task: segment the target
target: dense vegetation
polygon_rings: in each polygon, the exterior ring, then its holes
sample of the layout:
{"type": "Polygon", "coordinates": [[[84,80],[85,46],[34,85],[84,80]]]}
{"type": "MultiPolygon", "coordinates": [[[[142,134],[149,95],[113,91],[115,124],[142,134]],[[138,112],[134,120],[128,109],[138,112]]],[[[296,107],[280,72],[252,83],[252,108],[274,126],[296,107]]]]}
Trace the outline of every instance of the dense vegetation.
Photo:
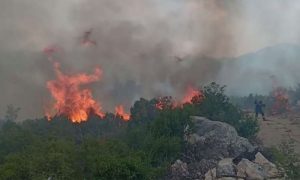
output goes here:
{"type": "Polygon", "coordinates": [[[163,97],[163,111],[156,108],[157,99],[147,100],[142,98],[136,102],[131,109],[132,118],[131,122],[125,122],[111,114],[107,114],[104,120],[92,116],[87,122],[79,124],[73,124],[63,117],[56,117],[50,122],[45,119],[27,120],[20,123],[13,122],[19,109],[9,108],[7,115],[1,125],[0,136],[0,179],[58,179],[156,179],[164,176],[170,164],[182,154],[184,145],[183,137],[184,127],[189,123],[189,116],[194,115],[204,116],[213,120],[226,122],[234,126],[240,135],[246,137],[252,137],[259,129],[256,121],[242,113],[239,108],[233,105],[224,93],[225,87],[213,83],[203,88],[204,99],[200,101],[201,97],[194,97],[192,104],[186,104],[182,107],[173,108],[171,104],[172,97],[163,97]]]}

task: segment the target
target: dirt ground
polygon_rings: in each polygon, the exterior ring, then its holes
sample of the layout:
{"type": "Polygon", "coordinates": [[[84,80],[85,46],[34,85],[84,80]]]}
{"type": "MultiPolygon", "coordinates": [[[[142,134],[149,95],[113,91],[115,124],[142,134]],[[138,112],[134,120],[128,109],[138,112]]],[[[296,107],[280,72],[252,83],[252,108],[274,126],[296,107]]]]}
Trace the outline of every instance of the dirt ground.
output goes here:
{"type": "Polygon", "coordinates": [[[294,141],[295,148],[295,152],[300,153],[300,111],[298,112],[292,112],[284,115],[268,116],[267,117],[267,121],[262,121],[262,119],[259,119],[260,128],[260,132],[258,133],[258,137],[266,147],[279,146],[283,141],[287,141],[291,139],[294,141]]]}

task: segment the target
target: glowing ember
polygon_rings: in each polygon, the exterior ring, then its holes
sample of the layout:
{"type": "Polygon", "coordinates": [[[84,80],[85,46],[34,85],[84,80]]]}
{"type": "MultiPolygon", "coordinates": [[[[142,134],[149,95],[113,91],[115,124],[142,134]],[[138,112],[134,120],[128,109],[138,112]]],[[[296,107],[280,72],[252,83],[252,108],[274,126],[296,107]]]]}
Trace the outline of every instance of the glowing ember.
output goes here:
{"type": "Polygon", "coordinates": [[[46,117],[48,121],[50,121],[52,117],[51,118],[51,114],[47,111],[45,113],[45,117],[46,117]]]}
{"type": "Polygon", "coordinates": [[[158,101],[155,105],[156,108],[160,110],[163,110],[164,109],[164,105],[161,97],[157,99],[159,100],[158,101]]]}
{"type": "MultiPolygon", "coordinates": [[[[66,75],[61,72],[60,67],[60,63],[54,63],[54,67],[57,78],[56,80],[52,80],[47,82],[47,88],[50,90],[51,94],[56,101],[52,109],[56,111],[56,114],[68,117],[71,121],[75,123],[75,122],[79,123],[88,119],[90,112],[103,118],[105,114],[101,110],[101,105],[94,100],[90,89],[82,89],[81,86],[94,82],[99,80],[102,74],[102,70],[97,67],[92,75],[83,74],[83,73],[75,75],[66,75]]],[[[50,117],[51,112],[46,112],[46,117],[50,117]]]]}
{"type": "Polygon", "coordinates": [[[160,97],[156,98],[156,103],[155,105],[156,109],[162,110],[165,109],[173,109],[177,106],[174,104],[176,104],[173,100],[171,96],[167,96],[163,97],[160,97]]]}
{"type": "Polygon", "coordinates": [[[129,121],[130,119],[130,114],[129,114],[124,111],[124,107],[121,105],[115,107],[115,112],[116,116],[120,116],[122,118],[126,121],[129,121]]]}

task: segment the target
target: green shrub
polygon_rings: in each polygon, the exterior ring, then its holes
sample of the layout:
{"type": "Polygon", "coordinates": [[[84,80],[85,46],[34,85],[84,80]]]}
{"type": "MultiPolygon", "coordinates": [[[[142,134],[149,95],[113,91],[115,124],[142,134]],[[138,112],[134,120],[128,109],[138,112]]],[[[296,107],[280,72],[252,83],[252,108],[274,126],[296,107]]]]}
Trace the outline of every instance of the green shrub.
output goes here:
{"type": "Polygon", "coordinates": [[[28,166],[27,161],[28,163],[26,155],[19,153],[14,153],[16,154],[7,155],[5,158],[4,163],[1,163],[0,166],[0,179],[3,180],[15,180],[32,179],[30,173],[30,169],[28,166]]]}
{"type": "Polygon", "coordinates": [[[273,158],[278,166],[283,168],[288,177],[288,179],[295,180],[296,180],[300,179],[300,163],[299,154],[296,154],[294,150],[294,141],[291,140],[287,142],[283,142],[279,147],[275,148],[275,147],[271,149],[271,151],[273,158]]]}
{"type": "Polygon", "coordinates": [[[146,179],[149,175],[151,171],[147,166],[147,161],[144,161],[144,154],[137,151],[133,151],[125,144],[114,140],[98,142],[94,140],[88,140],[82,145],[81,152],[82,160],[84,163],[84,171],[85,177],[92,179],[146,179]]]}
{"type": "Polygon", "coordinates": [[[212,120],[218,121],[225,122],[235,127],[240,136],[248,138],[255,135],[258,131],[259,128],[258,123],[255,119],[245,115],[239,108],[231,103],[229,97],[225,95],[225,86],[221,86],[215,83],[211,83],[211,84],[203,88],[204,99],[202,102],[195,104],[197,111],[196,113],[197,115],[206,117],[212,120]]]}
{"type": "Polygon", "coordinates": [[[45,119],[32,120],[28,120],[20,124],[10,121],[4,123],[0,131],[0,179],[46,179],[50,177],[53,179],[158,179],[164,176],[168,167],[183,153],[184,142],[183,138],[185,126],[188,125],[193,126],[190,122],[190,116],[196,115],[203,116],[216,121],[222,121],[233,125],[241,136],[250,137],[254,135],[258,130],[258,126],[256,121],[246,116],[235,106],[231,103],[225,93],[225,86],[221,86],[215,83],[213,83],[203,88],[203,92],[205,97],[203,101],[199,101],[199,98],[195,97],[192,104],[186,104],[181,107],[174,108],[172,104],[172,97],[168,97],[162,98],[165,107],[162,111],[156,108],[157,99],[148,100],[140,98],[131,109],[132,119],[128,124],[117,118],[112,114],[107,114],[105,121],[95,117],[84,123],[78,124],[73,124],[64,118],[58,117],[49,122],[45,119]]]}

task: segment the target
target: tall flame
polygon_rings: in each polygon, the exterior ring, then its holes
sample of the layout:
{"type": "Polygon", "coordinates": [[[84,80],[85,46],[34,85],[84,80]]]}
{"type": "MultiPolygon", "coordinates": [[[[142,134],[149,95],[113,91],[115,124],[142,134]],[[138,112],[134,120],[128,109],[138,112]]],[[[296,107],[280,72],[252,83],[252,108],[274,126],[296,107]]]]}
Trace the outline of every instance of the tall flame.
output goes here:
{"type": "Polygon", "coordinates": [[[126,113],[123,106],[121,105],[115,107],[115,112],[116,116],[118,116],[122,117],[125,121],[129,121],[130,119],[130,114],[126,113]]]}
{"type": "MultiPolygon", "coordinates": [[[[102,74],[102,70],[100,68],[96,68],[93,74],[89,75],[83,73],[75,75],[67,75],[63,74],[60,68],[60,64],[56,62],[54,64],[54,68],[57,78],[56,80],[52,80],[47,82],[47,87],[50,91],[52,96],[56,101],[52,109],[54,109],[57,113],[57,115],[62,115],[68,117],[71,121],[75,123],[75,122],[79,123],[87,120],[91,112],[103,118],[105,114],[102,111],[101,105],[93,99],[92,95],[91,90],[86,88],[84,89],[80,86],[92,83],[92,82],[99,81],[102,74]]],[[[46,116],[50,117],[51,112],[46,112],[46,116]]]]}

